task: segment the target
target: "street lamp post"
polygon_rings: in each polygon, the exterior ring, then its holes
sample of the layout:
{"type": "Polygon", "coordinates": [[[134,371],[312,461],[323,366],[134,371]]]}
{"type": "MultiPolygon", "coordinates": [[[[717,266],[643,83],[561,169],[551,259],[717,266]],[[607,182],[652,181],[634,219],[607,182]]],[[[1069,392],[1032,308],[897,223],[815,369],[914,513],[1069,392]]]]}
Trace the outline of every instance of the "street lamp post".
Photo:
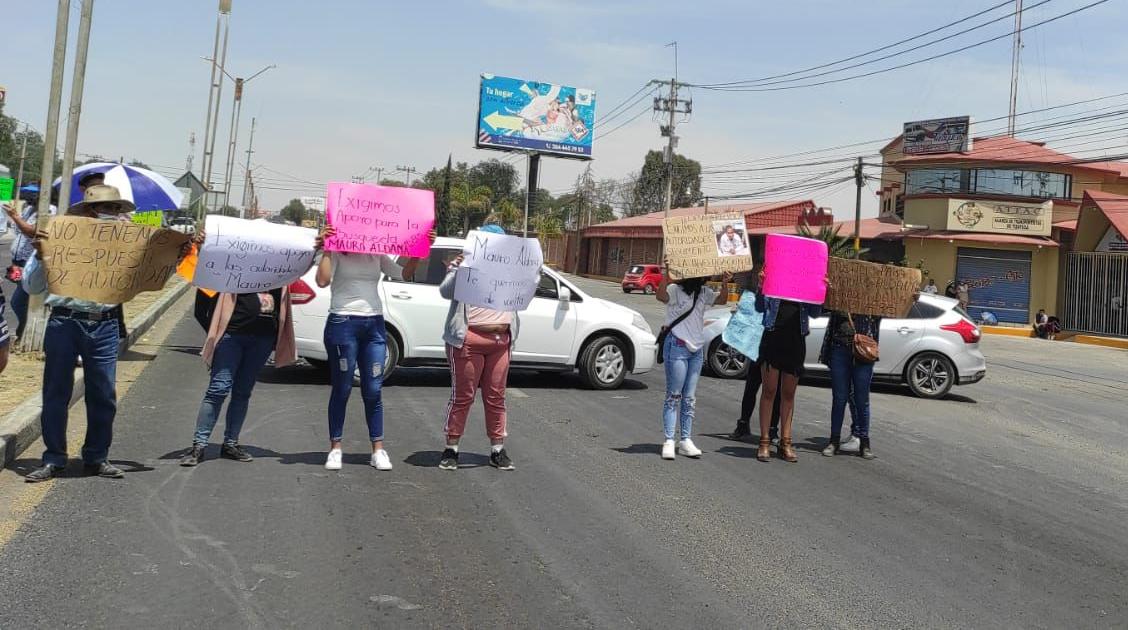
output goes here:
{"type": "MultiPolygon", "coordinates": [[[[225,183],[224,206],[229,205],[230,196],[232,185],[231,181],[233,174],[239,125],[241,116],[242,97],[246,86],[250,81],[276,66],[272,64],[265,67],[248,78],[244,79],[238,78],[234,79],[235,85],[234,93],[233,114],[227,158],[225,177],[225,183]]],[[[240,217],[244,217],[245,209],[241,207],[240,212],[240,217]]]]}
{"type": "Polygon", "coordinates": [[[231,0],[219,0],[213,54],[210,60],[212,64],[211,80],[209,86],[209,98],[203,146],[204,150],[201,169],[201,178],[205,188],[205,197],[204,212],[207,213],[207,197],[210,192],[214,158],[214,148],[218,125],[218,119],[222,90],[222,74],[225,74],[225,63],[229,30],[229,17],[231,10],[231,0]],[[223,28],[222,52],[220,52],[220,28],[222,22],[223,28]]]}

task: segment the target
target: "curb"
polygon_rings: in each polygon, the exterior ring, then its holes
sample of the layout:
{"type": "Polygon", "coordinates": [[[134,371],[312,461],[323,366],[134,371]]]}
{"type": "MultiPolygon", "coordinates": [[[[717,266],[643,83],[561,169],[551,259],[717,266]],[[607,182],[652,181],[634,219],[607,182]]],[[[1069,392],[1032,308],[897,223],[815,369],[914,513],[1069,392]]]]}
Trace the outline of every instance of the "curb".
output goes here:
{"type": "Polygon", "coordinates": [[[1006,336],[1027,337],[1031,338],[1035,336],[1033,331],[1029,326],[1021,327],[991,326],[980,326],[980,330],[985,334],[989,334],[1006,336]]]}
{"type": "MultiPolygon", "coordinates": [[[[3,459],[0,467],[5,467],[18,455],[40,438],[41,432],[39,420],[42,407],[42,392],[37,392],[0,420],[0,455],[3,459]]],[[[168,309],[187,292],[191,284],[183,282],[126,324],[129,329],[127,337],[119,343],[119,356],[145,334],[168,309]]],[[[84,381],[81,369],[76,372],[74,391],[70,403],[71,407],[83,398],[84,381]]]]}

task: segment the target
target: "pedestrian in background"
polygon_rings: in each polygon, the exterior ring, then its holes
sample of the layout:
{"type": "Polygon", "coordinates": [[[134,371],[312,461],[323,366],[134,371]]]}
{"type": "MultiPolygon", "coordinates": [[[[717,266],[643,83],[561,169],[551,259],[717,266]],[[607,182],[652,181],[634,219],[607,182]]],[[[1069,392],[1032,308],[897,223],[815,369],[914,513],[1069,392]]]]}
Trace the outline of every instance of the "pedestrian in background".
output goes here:
{"type": "Polygon", "coordinates": [[[852,420],[851,434],[860,441],[857,455],[868,460],[874,458],[870,444],[870,393],[875,362],[862,356],[856,347],[858,335],[867,336],[879,345],[881,317],[856,314],[849,314],[833,311],[830,316],[818,360],[830,369],[832,392],[831,429],[828,444],[822,451],[823,456],[834,456],[840,452],[841,442],[841,433],[846,407],[850,408],[852,420]]]}
{"type": "Polygon", "coordinates": [[[922,289],[922,293],[933,295],[936,295],[938,292],[938,288],[935,283],[935,280],[930,278],[926,286],[922,289]]]}
{"type": "Polygon", "coordinates": [[[5,318],[6,302],[2,287],[0,287],[0,374],[4,371],[8,363],[11,339],[7,322],[5,318]]]}
{"type": "Polygon", "coordinates": [[[970,302],[969,295],[969,286],[961,279],[956,286],[956,294],[959,302],[959,306],[965,310],[969,307],[970,302]]]}
{"type": "MultiPolygon", "coordinates": [[[[763,360],[759,358],[749,366],[745,376],[745,384],[741,404],[741,410],[735,430],[729,435],[730,439],[741,441],[751,436],[750,423],[756,407],[763,376],[763,360]]],[[[780,399],[781,391],[777,386],[777,393],[774,402],[771,419],[770,436],[772,443],[778,442],[778,437],[780,413],[780,399]]],[[[746,275],[744,287],[745,292],[752,292],[758,295],[760,291],[759,272],[755,269],[746,275]]],[[[762,267],[762,261],[757,261],[757,267],[762,267]]]]}
{"type": "Polygon", "coordinates": [[[704,312],[712,305],[726,305],[732,273],[726,272],[722,275],[722,290],[718,291],[706,285],[707,278],[702,277],[685,279],[674,282],[670,278],[668,266],[664,265],[662,278],[656,292],[656,299],[666,305],[666,317],[661,340],[666,380],[666,394],[663,411],[664,442],[661,453],[663,459],[673,460],[676,452],[689,457],[700,457],[702,453],[691,438],[695,409],[695,392],[703,363],[706,341],[704,333],[704,312]],[[674,435],[680,420],[680,439],[675,448],[674,435]]]}
{"type": "MultiPolygon", "coordinates": [[[[107,304],[50,294],[44,299],[51,312],[44,338],[45,358],[43,380],[41,426],[45,448],[42,466],[25,476],[27,482],[41,482],[52,478],[65,468],[67,459],[66,433],[76,360],[81,358],[83,363],[87,425],[85,442],[81,452],[86,473],[107,478],[122,478],[123,471],[108,461],[116,409],[116,366],[119,343],[118,304],[107,304]]],[[[69,215],[117,222],[134,209],[133,203],[122,198],[117,188],[105,185],[87,187],[83,199],[68,210],[69,215]]],[[[22,284],[29,294],[47,293],[46,271],[40,260],[47,245],[47,233],[39,232],[33,242],[35,253],[28,262],[22,284]]],[[[189,250],[191,244],[186,244],[182,256],[189,250]]]]}
{"type": "Polygon", "coordinates": [[[761,390],[760,409],[760,436],[757,459],[762,462],[770,462],[770,420],[775,408],[779,406],[780,428],[780,438],[776,453],[784,460],[793,463],[799,461],[792,445],[792,430],[795,399],[799,379],[802,375],[806,351],[805,339],[809,333],[809,318],[820,315],[822,310],[820,305],[804,304],[777,298],[765,298],[761,297],[760,309],[764,312],[764,334],[760,349],[763,382],[761,390]],[[778,405],[775,401],[778,391],[780,397],[778,405]]]}
{"type": "MultiPolygon", "coordinates": [[[[21,280],[24,274],[24,269],[34,252],[33,241],[35,237],[40,190],[38,184],[32,183],[20,188],[19,199],[24,205],[22,212],[17,210],[17,204],[5,204],[3,208],[14,230],[14,239],[11,245],[11,264],[6,271],[6,278],[16,285],[11,298],[11,305],[17,319],[17,326],[15,335],[17,339],[23,336],[28,317],[29,295],[22,285],[21,280]]],[[[52,191],[48,214],[53,217],[57,211],[57,195],[52,191]]]]}
{"type": "MultiPolygon", "coordinates": [[[[451,376],[451,393],[444,425],[445,447],[438,467],[445,470],[458,469],[459,446],[470,410],[479,389],[481,390],[487,433],[491,444],[490,465],[500,470],[513,471],[515,467],[505,448],[507,432],[506,388],[512,349],[519,331],[519,320],[516,313],[463,304],[454,298],[457,282],[457,271],[464,258],[459,254],[448,267],[446,275],[439,288],[440,295],[450,303],[443,334],[451,376]]],[[[504,229],[497,225],[489,224],[478,229],[483,233],[505,234],[504,229]]]]}
{"type": "MultiPolygon", "coordinates": [[[[221,457],[243,462],[252,462],[254,457],[240,445],[239,439],[257,376],[273,352],[276,367],[284,367],[293,363],[296,357],[290,293],[287,286],[268,291],[237,294],[196,291],[195,317],[207,334],[201,354],[210,371],[209,383],[198,412],[192,445],[180,461],[180,466],[196,466],[205,459],[206,448],[225,400],[230,394],[223,440],[220,453],[221,457]]],[[[191,240],[199,247],[207,237],[201,229],[191,240]]],[[[315,250],[320,250],[323,244],[323,234],[315,239],[315,250]]]]}
{"type": "MultiPolygon", "coordinates": [[[[324,333],[324,343],[328,354],[331,386],[328,416],[330,446],[325,465],[328,470],[340,470],[342,463],[341,443],[348,402],[353,386],[354,373],[359,368],[361,391],[372,449],[370,464],[378,470],[392,470],[392,464],[383,444],[384,436],[382,394],[382,378],[387,349],[385,324],[379,287],[382,274],[412,280],[420,259],[409,257],[401,267],[390,255],[380,254],[371,255],[337,252],[324,252],[318,265],[315,281],[320,288],[331,287],[331,302],[324,333]]],[[[330,238],[336,231],[329,226],[323,233],[324,238],[330,238]]],[[[436,234],[432,231],[429,236],[432,243],[436,234]]]]}

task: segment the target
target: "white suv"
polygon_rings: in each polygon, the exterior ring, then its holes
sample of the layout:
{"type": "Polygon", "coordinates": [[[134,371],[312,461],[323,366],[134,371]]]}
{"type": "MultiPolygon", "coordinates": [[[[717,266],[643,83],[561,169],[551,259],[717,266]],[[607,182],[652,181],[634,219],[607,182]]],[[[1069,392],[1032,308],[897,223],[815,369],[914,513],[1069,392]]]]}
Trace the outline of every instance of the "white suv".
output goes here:
{"type": "MultiPolygon", "coordinates": [[[[644,318],[636,311],[605,300],[587,295],[554,271],[544,267],[537,292],[528,309],[519,313],[521,330],[512,354],[512,367],[548,371],[567,371],[578,369],[585,384],[593,389],[614,389],[620,386],[628,373],[641,374],[654,368],[657,341],[644,318]]],[[[462,252],[463,239],[439,238],[433,245],[429,258],[420,262],[412,282],[387,276],[379,283],[388,337],[388,347],[385,376],[390,376],[397,366],[448,366],[442,334],[450,303],[439,295],[438,286],[445,275],[448,262],[462,252]]],[[[330,288],[318,289],[314,280],[316,265],[304,277],[291,284],[297,354],[316,365],[327,361],[323,333],[330,302],[330,288]]]]}

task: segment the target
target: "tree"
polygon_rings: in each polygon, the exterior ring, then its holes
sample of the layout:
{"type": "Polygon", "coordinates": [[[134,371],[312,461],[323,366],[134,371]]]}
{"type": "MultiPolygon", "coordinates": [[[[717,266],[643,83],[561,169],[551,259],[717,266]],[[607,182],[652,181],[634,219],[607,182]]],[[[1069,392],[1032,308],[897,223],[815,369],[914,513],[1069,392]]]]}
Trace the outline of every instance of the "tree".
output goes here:
{"type": "Polygon", "coordinates": [[[290,199],[290,202],[279,211],[278,216],[282,219],[293,223],[300,226],[306,215],[306,209],[299,199],[290,199]]]}
{"type": "MultiPolygon", "coordinates": [[[[4,114],[2,104],[0,104],[0,163],[8,167],[13,178],[17,176],[20,163],[20,157],[24,139],[27,139],[26,154],[23,173],[23,183],[38,181],[40,174],[44,147],[42,135],[28,128],[15,119],[4,114]]],[[[61,159],[55,157],[55,173],[61,172],[61,159]]]]}
{"type": "MultiPolygon", "coordinates": [[[[667,167],[663,160],[663,152],[651,150],[645,156],[643,166],[635,183],[631,205],[632,215],[658,211],[664,209],[666,190],[667,167]]],[[[676,153],[674,158],[671,208],[692,207],[700,204],[703,198],[701,190],[701,164],[696,161],[676,153]]]]}
{"type": "Polygon", "coordinates": [[[485,186],[478,186],[472,187],[468,182],[461,186],[452,186],[450,203],[451,211],[461,218],[463,235],[469,232],[472,222],[477,223],[481,218],[488,214],[491,203],[492,190],[485,186]]]}
{"type": "Polygon", "coordinates": [[[513,165],[497,159],[492,159],[478,163],[470,168],[467,174],[471,187],[484,186],[491,190],[491,202],[495,204],[501,200],[508,198],[517,203],[519,195],[519,178],[517,170],[513,165]]]}
{"type": "Polygon", "coordinates": [[[141,168],[148,170],[152,170],[152,168],[147,164],[139,160],[135,159],[131,159],[128,163],[129,166],[133,166],[141,168]]]}
{"type": "Polygon", "coordinates": [[[557,215],[550,213],[544,213],[530,219],[530,227],[536,232],[537,236],[543,247],[548,239],[555,238],[561,236],[563,232],[561,220],[557,215]]]}
{"type": "Polygon", "coordinates": [[[523,209],[519,207],[510,198],[504,198],[494,206],[493,210],[486,219],[487,222],[497,223],[503,227],[508,231],[514,231],[523,227],[523,209]]]}

